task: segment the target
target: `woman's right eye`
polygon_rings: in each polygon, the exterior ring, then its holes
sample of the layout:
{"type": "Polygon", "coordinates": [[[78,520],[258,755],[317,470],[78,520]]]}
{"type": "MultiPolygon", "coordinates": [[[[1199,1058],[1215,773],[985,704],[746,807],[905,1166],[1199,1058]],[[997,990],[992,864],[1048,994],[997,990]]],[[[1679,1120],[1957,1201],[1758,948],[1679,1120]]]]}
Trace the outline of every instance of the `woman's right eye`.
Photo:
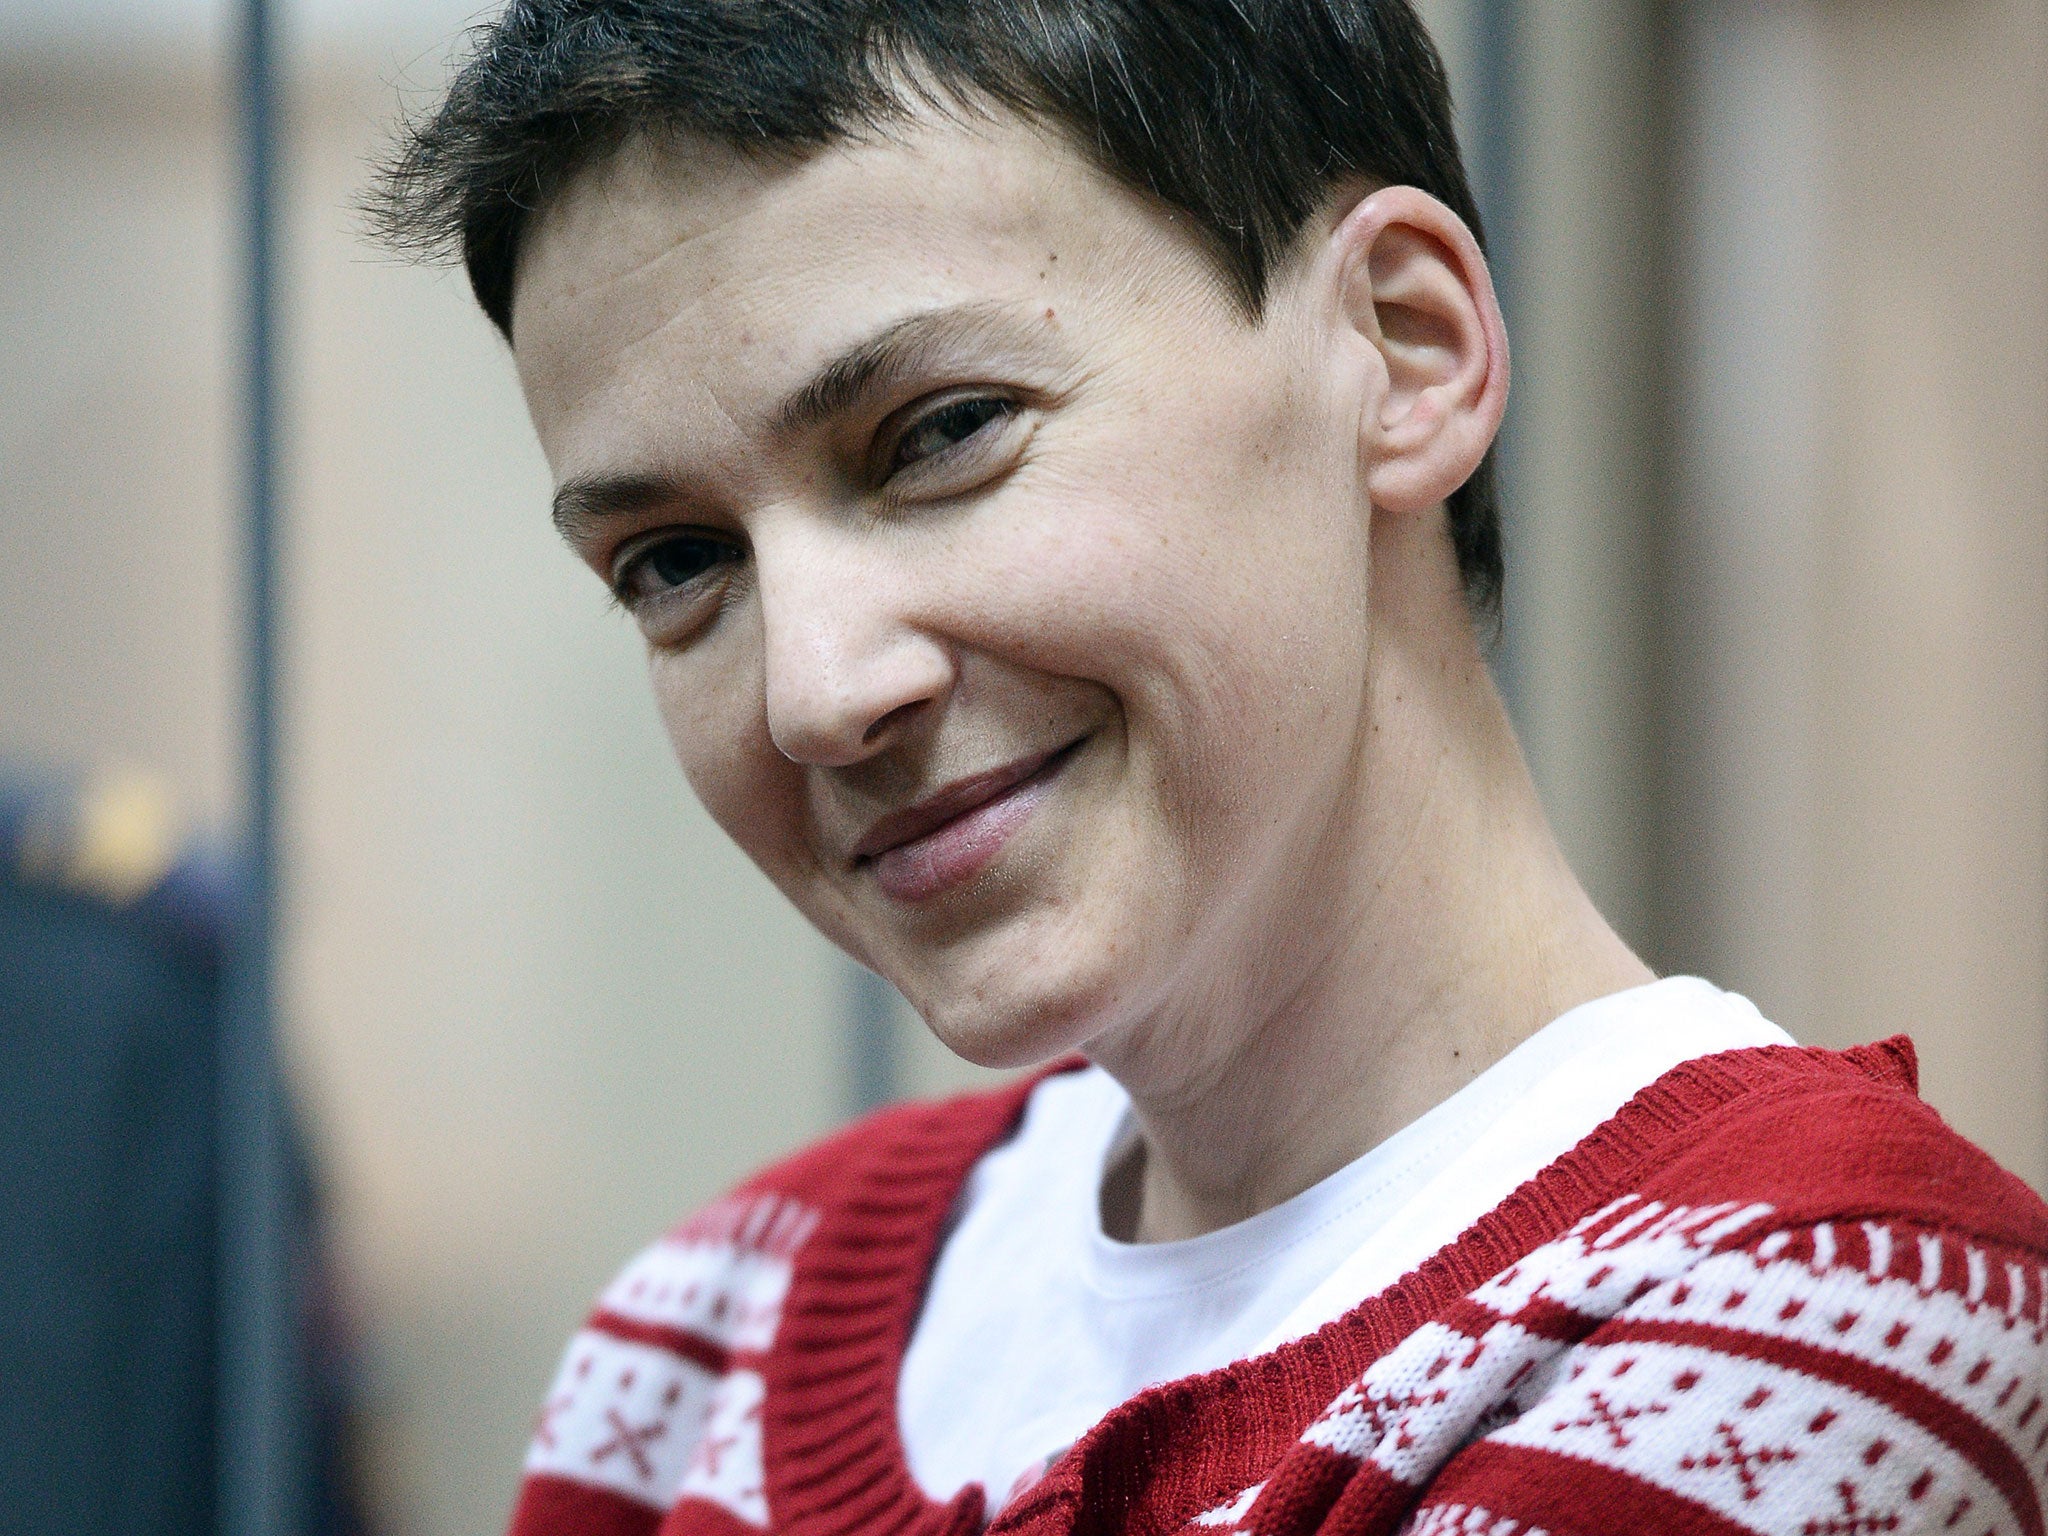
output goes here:
{"type": "Polygon", "coordinates": [[[688,586],[711,571],[738,558],[739,551],[727,540],[700,534],[674,532],[643,545],[620,562],[614,584],[615,594],[628,608],[688,586]]]}

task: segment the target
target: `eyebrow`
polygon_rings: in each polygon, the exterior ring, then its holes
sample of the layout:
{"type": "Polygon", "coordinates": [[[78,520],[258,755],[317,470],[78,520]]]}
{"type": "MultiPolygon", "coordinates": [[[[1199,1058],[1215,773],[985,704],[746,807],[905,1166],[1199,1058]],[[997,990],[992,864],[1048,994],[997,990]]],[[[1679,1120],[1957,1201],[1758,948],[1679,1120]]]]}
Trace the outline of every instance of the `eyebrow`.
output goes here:
{"type": "Polygon", "coordinates": [[[671,505],[687,496],[682,483],[664,474],[630,473],[584,477],[566,481],[553,496],[552,520],[559,534],[574,546],[592,537],[598,525],[609,519],[638,515],[656,507],[671,505]]]}
{"type": "MultiPolygon", "coordinates": [[[[784,398],[770,417],[777,435],[794,435],[851,410],[924,368],[945,350],[1018,338],[1017,317],[1007,305],[984,301],[923,311],[891,322],[832,358],[784,398]]],[[[573,545],[592,536],[599,524],[614,518],[634,516],[690,498],[684,482],[658,471],[585,476],[564,482],[553,498],[552,519],[559,533],[573,545]]]]}
{"type": "Polygon", "coordinates": [[[1016,320],[1007,306],[984,301],[925,311],[899,319],[835,357],[785,398],[774,417],[777,432],[790,436],[852,409],[927,365],[935,354],[950,348],[1016,337],[1016,320]]]}

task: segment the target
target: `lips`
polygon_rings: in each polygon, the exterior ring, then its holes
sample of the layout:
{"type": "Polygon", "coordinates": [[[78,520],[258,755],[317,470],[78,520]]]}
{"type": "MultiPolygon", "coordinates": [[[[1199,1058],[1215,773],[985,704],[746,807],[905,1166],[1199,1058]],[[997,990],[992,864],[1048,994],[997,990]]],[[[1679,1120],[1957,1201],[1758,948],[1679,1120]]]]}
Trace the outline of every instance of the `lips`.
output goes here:
{"type": "Polygon", "coordinates": [[[1053,751],[1029,755],[993,770],[958,780],[909,808],[886,815],[875,822],[853,851],[854,866],[869,869],[885,894],[906,902],[922,901],[970,880],[991,862],[1031,814],[1079,742],[1053,751]]]}

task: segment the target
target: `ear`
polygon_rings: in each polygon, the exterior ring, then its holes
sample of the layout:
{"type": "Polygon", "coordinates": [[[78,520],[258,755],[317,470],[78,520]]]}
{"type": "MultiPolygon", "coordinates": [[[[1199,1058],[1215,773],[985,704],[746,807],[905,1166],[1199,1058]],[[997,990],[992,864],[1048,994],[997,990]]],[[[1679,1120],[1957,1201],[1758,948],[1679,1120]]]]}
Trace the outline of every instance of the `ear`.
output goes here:
{"type": "Polygon", "coordinates": [[[1509,367],[1505,327],[1483,254],[1467,226],[1439,200],[1411,186],[1377,190],[1357,204],[1333,231],[1330,248],[1342,321],[1379,355],[1360,426],[1368,492],[1374,505],[1402,515],[1420,512],[1439,504],[1474,473],[1499,429],[1506,403],[1509,367]]]}

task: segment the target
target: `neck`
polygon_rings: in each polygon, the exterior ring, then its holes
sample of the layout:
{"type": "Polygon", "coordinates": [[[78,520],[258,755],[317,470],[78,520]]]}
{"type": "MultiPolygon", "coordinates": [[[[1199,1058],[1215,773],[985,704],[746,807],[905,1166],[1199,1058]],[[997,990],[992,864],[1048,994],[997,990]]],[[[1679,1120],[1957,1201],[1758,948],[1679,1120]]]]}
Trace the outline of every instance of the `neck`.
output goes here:
{"type": "Polygon", "coordinates": [[[1593,907],[1557,846],[1469,624],[1443,622],[1441,602],[1461,603],[1456,593],[1391,591],[1375,576],[1375,626],[1360,743],[1344,798],[1349,825],[1310,827],[1274,861],[1263,895],[1264,933],[1239,929],[1213,951],[1239,958],[1189,982],[1173,1003],[1090,1051],[1131,1093],[1140,1136],[1106,1183],[1103,1214],[1111,1235],[1147,1242],[1194,1236],[1244,1219],[1313,1185],[1443,1101],[1555,1017],[1577,1005],[1653,978],[1593,907]]]}

